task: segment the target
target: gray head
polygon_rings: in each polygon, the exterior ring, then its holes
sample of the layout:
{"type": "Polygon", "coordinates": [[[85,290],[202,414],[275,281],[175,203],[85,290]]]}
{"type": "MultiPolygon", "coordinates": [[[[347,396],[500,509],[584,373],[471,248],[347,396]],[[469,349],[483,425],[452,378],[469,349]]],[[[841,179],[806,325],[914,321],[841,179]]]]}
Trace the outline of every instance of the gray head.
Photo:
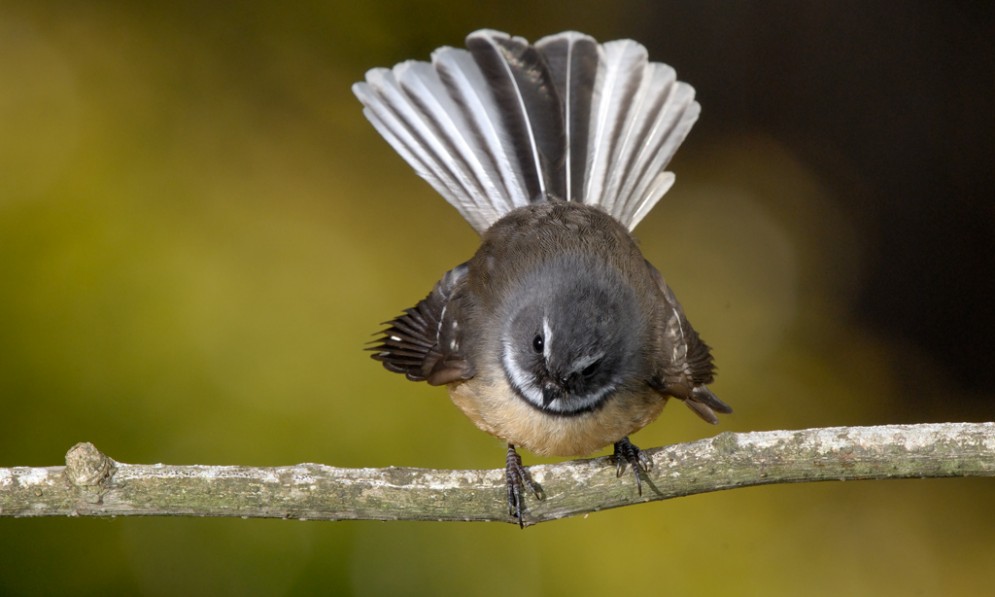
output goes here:
{"type": "Polygon", "coordinates": [[[517,395],[535,407],[547,412],[564,415],[578,414],[597,408],[627,381],[640,366],[640,349],[644,344],[642,336],[644,327],[632,289],[617,275],[589,263],[566,263],[562,260],[554,260],[525,278],[521,289],[508,300],[500,342],[501,362],[508,380],[517,395]]]}

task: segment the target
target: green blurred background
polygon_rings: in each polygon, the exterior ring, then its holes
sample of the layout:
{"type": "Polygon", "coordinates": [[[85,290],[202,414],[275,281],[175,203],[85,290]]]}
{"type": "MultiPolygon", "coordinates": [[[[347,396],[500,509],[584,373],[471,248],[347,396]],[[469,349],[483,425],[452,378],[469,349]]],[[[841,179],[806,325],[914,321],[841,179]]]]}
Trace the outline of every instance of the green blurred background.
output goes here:
{"type": "MultiPolygon", "coordinates": [[[[420,299],[443,272],[472,254],[478,241],[469,226],[402,162],[364,120],[349,87],[369,68],[421,57],[483,26],[533,38],[566,29],[582,29],[601,40],[635,37],[697,88],[704,115],[672,165],[679,183],[637,231],[646,255],[663,271],[716,356],[720,371],[714,390],[737,410],[712,429],[677,404],[633,440],[644,448],[732,431],[958,420],[995,420],[995,310],[990,306],[995,268],[995,118],[995,30],[991,3],[599,2],[330,2],[2,2],[0,13],[0,466],[59,464],[70,445],[85,439],[120,461],[265,465],[319,462],[336,465],[492,468],[502,465],[502,446],[467,422],[441,391],[386,373],[361,350],[379,323],[420,299]]],[[[644,505],[519,530],[511,525],[162,519],[0,519],[0,594],[568,594],[983,594],[995,583],[995,486],[989,480],[925,480],[765,487],[644,505]]]]}

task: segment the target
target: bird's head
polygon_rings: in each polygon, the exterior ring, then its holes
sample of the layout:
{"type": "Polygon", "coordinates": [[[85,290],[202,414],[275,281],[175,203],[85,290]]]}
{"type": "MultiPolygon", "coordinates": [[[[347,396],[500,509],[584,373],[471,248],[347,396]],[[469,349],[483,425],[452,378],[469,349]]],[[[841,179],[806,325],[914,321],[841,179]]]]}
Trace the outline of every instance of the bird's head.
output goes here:
{"type": "Polygon", "coordinates": [[[509,383],[519,396],[543,411],[565,415],[578,414],[596,408],[620,387],[630,382],[633,374],[638,368],[644,328],[633,290],[615,276],[581,268],[570,271],[559,270],[529,277],[513,303],[500,340],[501,363],[509,383]]]}

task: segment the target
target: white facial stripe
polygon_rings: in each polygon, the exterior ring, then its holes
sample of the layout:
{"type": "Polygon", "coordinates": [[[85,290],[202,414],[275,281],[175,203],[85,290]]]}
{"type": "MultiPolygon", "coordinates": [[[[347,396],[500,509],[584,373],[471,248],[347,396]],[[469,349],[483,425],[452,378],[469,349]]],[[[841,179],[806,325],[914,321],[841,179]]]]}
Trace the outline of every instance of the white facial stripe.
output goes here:
{"type": "Polygon", "coordinates": [[[503,343],[502,359],[502,363],[510,382],[516,391],[530,402],[537,406],[543,406],[543,401],[542,392],[536,385],[531,374],[520,367],[513,357],[514,351],[511,341],[506,339],[503,343]]]}
{"type": "Polygon", "coordinates": [[[543,334],[544,338],[543,349],[543,353],[544,359],[548,362],[551,354],[552,338],[552,331],[547,318],[544,315],[543,322],[543,334]]]}

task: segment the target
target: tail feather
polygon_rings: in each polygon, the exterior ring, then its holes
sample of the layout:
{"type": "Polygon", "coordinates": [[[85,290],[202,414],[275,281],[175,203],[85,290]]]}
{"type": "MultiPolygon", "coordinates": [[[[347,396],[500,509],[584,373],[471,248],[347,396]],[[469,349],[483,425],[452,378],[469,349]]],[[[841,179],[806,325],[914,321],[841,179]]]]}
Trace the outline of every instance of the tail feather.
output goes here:
{"type": "Polygon", "coordinates": [[[519,157],[531,201],[544,200],[550,197],[564,198],[563,169],[565,142],[562,106],[548,68],[536,48],[523,39],[494,31],[484,30],[468,35],[467,46],[488,82],[492,93],[501,109],[505,128],[519,157]]]}
{"type": "Polygon", "coordinates": [[[466,126],[468,138],[476,141],[481,157],[496,174],[493,184],[497,191],[495,195],[482,198],[485,205],[491,209],[491,213],[502,213],[508,210],[509,203],[515,207],[520,207],[528,204],[521,165],[514,153],[509,153],[510,147],[502,122],[501,112],[490,91],[487,81],[468,52],[446,47],[433,52],[432,62],[443,83],[451,93],[466,126]]]}
{"type": "Polygon", "coordinates": [[[673,175],[663,171],[699,114],[692,87],[677,81],[670,66],[648,62],[645,48],[629,39],[599,45],[591,37],[571,31],[543,38],[535,44],[495,31],[481,30],[467,37],[468,50],[441,48],[432,55],[432,63],[407,62],[390,69],[373,69],[353,88],[374,128],[480,233],[511,210],[533,202],[564,199],[598,205],[632,230],[673,183],[673,175]]]}
{"type": "Polygon", "coordinates": [[[639,91],[634,99],[622,140],[619,144],[619,150],[613,161],[610,180],[606,194],[617,196],[619,203],[619,213],[623,219],[632,220],[639,208],[640,198],[633,195],[634,187],[644,173],[639,170],[645,167],[647,161],[657,154],[659,148],[654,146],[654,132],[661,130],[658,125],[661,115],[666,114],[664,107],[668,93],[676,80],[676,74],[670,66],[659,64],[647,64],[644,70],[639,91]]]}
{"type": "Polygon", "coordinates": [[[592,100],[601,58],[600,48],[595,40],[589,36],[575,32],[565,32],[540,39],[535,45],[542,55],[550,71],[555,88],[562,104],[566,143],[565,147],[564,164],[565,169],[563,198],[572,201],[582,201],[584,184],[587,167],[592,100]]]}
{"type": "MultiPolygon", "coordinates": [[[[354,91],[366,106],[366,113],[375,127],[415,169],[417,173],[447,198],[473,196],[467,174],[456,168],[451,155],[424,115],[411,101],[399,85],[393,72],[386,69],[375,69],[367,72],[367,85],[354,85],[354,91]]],[[[471,224],[475,225],[476,215],[467,203],[450,201],[471,224]]]]}
{"type": "Polygon", "coordinates": [[[602,46],[604,53],[603,68],[594,92],[594,103],[589,154],[589,171],[584,192],[585,202],[598,204],[614,215],[621,213],[617,192],[609,187],[615,165],[614,160],[620,149],[619,145],[623,140],[626,122],[641,85],[647,61],[647,53],[643,46],[628,40],[607,43],[602,46]]]}
{"type": "Polygon", "coordinates": [[[434,131],[440,150],[453,161],[451,170],[460,175],[460,181],[469,196],[493,197],[502,192],[497,184],[500,180],[497,167],[482,144],[474,142],[472,136],[464,134],[472,129],[464,119],[465,113],[459,109],[451,94],[435,69],[429,63],[409,61],[393,69],[395,76],[414,107],[420,112],[426,124],[434,131]]]}
{"type": "Polygon", "coordinates": [[[696,121],[700,112],[700,105],[694,101],[694,89],[685,83],[677,82],[671,88],[663,107],[660,111],[650,138],[645,145],[631,179],[633,186],[629,196],[637,204],[630,222],[630,229],[634,228],[670,187],[673,183],[673,175],[663,171],[696,121]],[[670,174],[669,181],[660,175],[670,174]]]}

